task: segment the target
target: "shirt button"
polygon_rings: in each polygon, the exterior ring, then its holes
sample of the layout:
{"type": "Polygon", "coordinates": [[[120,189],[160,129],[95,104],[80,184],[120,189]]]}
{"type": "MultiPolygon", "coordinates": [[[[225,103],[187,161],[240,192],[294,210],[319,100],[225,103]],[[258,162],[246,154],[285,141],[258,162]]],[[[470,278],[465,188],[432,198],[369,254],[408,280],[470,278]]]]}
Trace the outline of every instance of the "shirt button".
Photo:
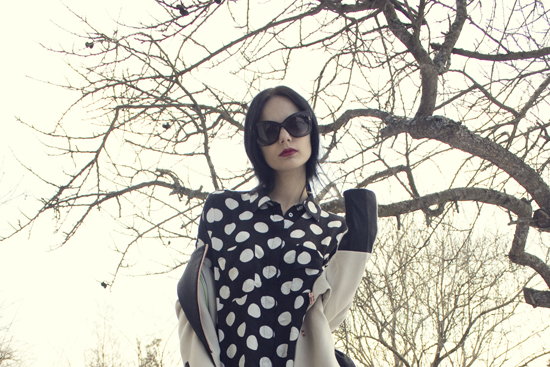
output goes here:
{"type": "Polygon", "coordinates": [[[293,218],[291,217],[293,217],[293,213],[289,213],[289,217],[293,218]]]}

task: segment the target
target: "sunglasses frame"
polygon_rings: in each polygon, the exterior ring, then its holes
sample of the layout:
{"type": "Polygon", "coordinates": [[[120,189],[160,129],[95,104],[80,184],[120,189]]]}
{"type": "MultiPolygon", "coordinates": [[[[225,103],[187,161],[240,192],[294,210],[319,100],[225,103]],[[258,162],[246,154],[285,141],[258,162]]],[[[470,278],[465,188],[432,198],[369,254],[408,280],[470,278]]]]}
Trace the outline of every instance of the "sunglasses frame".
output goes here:
{"type": "Polygon", "coordinates": [[[268,146],[273,144],[277,141],[280,134],[281,129],[284,127],[287,132],[292,136],[296,138],[303,137],[311,133],[313,124],[311,111],[306,110],[304,111],[300,111],[290,115],[282,122],[278,122],[269,120],[257,122],[255,127],[256,131],[257,139],[257,143],[261,146],[268,146]],[[266,140],[261,139],[259,134],[260,124],[264,124],[268,123],[271,125],[275,124],[278,128],[277,137],[274,141],[270,143],[266,140]],[[291,132],[287,127],[287,126],[293,118],[300,117],[305,117],[308,127],[306,131],[303,135],[296,135],[291,132]]]}

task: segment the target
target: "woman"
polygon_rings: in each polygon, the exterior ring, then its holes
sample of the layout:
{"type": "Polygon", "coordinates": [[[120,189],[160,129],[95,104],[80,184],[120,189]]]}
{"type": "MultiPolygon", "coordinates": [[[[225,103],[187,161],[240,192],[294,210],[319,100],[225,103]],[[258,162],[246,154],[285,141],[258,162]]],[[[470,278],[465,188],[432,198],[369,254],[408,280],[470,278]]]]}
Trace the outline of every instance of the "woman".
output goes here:
{"type": "Polygon", "coordinates": [[[245,120],[245,148],[260,185],[251,192],[222,191],[211,194],[204,204],[196,248],[178,285],[177,311],[182,358],[186,367],[224,366],[297,367],[339,367],[331,333],[344,320],[364,271],[364,265],[370,255],[376,234],[377,209],[374,194],[366,190],[350,190],[344,193],[346,208],[346,219],[325,211],[316,203],[309,189],[309,184],[317,175],[319,140],[317,120],[307,101],[289,87],[280,86],[262,91],[252,101],[245,120]]]}

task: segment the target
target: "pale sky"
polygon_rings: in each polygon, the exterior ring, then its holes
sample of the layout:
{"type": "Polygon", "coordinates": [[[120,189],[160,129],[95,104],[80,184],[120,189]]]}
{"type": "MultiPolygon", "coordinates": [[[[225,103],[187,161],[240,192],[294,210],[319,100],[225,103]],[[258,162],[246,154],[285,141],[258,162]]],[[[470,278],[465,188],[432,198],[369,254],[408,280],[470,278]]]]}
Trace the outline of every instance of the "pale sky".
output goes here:
{"type": "MultiPolygon", "coordinates": [[[[0,304],[5,305],[0,310],[0,323],[12,322],[11,332],[28,366],[82,366],[84,350],[95,347],[95,324],[101,324],[103,316],[111,321],[114,334],[130,357],[134,356],[135,337],[143,338],[145,343],[153,337],[169,338],[170,349],[178,353],[174,305],[177,275],[133,278],[119,277],[113,291],[103,289],[100,285],[101,280],[110,280],[116,259],[108,246],[117,239],[111,223],[96,216],[67,246],[54,251],[48,250],[59,243],[59,236],[54,236],[52,218],[47,214],[33,229],[30,238],[27,232],[0,243],[0,304]]],[[[52,174],[61,174],[33,133],[16,122],[15,116],[37,127],[51,125],[76,98],[74,94],[31,78],[63,83],[63,75],[70,75],[60,55],[45,50],[40,43],[56,48],[60,44],[70,48],[75,37],[60,29],[54,23],[70,28],[78,25],[60,1],[53,0],[3,1],[0,16],[0,27],[3,34],[0,85],[0,121],[2,128],[0,135],[0,203],[5,193],[12,193],[16,198],[0,207],[0,228],[3,234],[7,233],[6,221],[17,217],[19,208],[30,214],[37,204],[34,198],[47,196],[52,191],[19,165],[13,156],[52,179],[52,174]]],[[[122,15],[145,10],[140,8],[137,1],[101,0],[92,2],[66,1],[67,6],[95,21],[117,17],[121,8],[122,15]]]]}

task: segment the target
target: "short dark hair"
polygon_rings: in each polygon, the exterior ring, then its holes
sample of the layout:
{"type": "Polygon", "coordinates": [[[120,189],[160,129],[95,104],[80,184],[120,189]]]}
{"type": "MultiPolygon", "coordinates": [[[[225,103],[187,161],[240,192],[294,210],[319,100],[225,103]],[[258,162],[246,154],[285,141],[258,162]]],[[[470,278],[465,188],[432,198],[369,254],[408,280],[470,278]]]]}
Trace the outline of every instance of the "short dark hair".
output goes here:
{"type": "Polygon", "coordinates": [[[300,111],[310,111],[312,115],[312,129],[310,135],[311,151],[311,155],[309,159],[306,163],[306,177],[307,183],[318,177],[317,172],[320,144],[319,130],[317,120],[309,103],[300,95],[291,88],[284,86],[277,86],[277,87],[266,89],[257,94],[252,101],[248,109],[245,120],[244,140],[246,153],[253,166],[255,173],[260,185],[269,191],[274,190],[275,178],[274,170],[267,163],[264,158],[260,147],[257,141],[257,131],[254,124],[260,121],[264,107],[268,100],[274,96],[280,96],[288,98],[300,111]]]}

